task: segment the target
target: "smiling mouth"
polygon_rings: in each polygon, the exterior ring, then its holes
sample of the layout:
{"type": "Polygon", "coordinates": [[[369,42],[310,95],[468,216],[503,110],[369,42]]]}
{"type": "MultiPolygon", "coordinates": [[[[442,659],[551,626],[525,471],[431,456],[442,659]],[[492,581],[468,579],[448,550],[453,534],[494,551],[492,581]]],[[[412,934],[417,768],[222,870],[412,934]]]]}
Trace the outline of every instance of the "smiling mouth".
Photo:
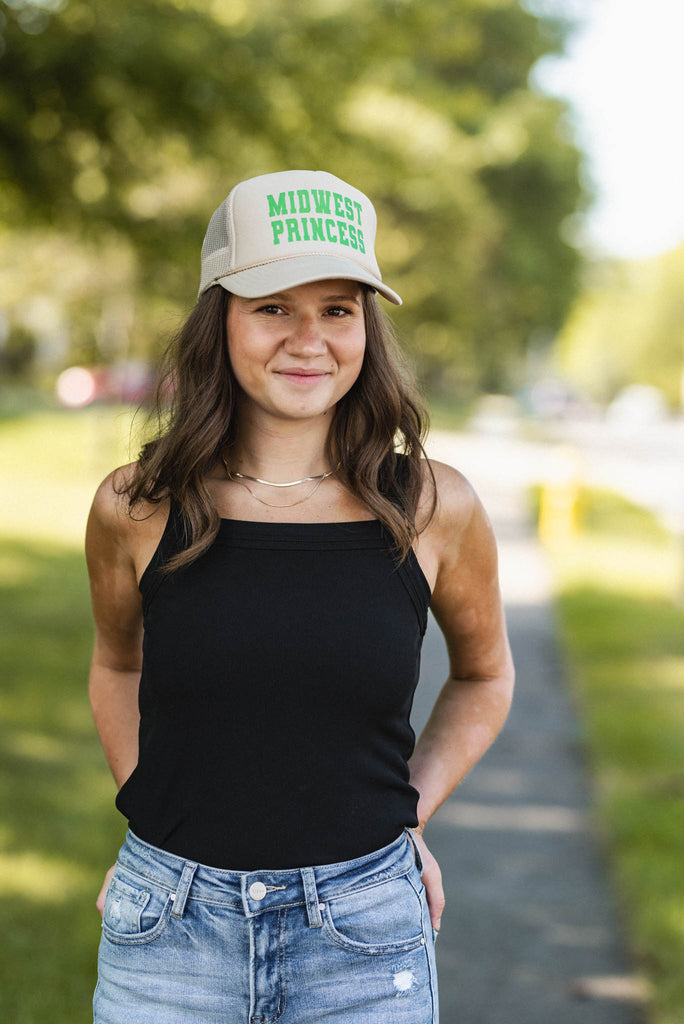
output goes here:
{"type": "Polygon", "coordinates": [[[306,384],[312,384],[320,380],[327,375],[327,371],[315,370],[308,370],[296,368],[291,370],[277,371],[278,375],[292,382],[306,384]]]}

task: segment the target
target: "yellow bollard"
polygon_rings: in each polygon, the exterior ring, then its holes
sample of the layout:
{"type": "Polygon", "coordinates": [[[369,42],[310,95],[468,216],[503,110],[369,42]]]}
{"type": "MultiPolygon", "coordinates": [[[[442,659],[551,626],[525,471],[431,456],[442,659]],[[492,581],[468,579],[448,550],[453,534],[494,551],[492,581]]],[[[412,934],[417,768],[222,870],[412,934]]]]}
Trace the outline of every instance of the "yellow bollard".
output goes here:
{"type": "Polygon", "coordinates": [[[570,540],[577,534],[579,527],[579,456],[575,449],[564,448],[559,450],[556,472],[542,484],[540,502],[538,529],[539,536],[543,544],[550,547],[556,547],[570,540]]]}

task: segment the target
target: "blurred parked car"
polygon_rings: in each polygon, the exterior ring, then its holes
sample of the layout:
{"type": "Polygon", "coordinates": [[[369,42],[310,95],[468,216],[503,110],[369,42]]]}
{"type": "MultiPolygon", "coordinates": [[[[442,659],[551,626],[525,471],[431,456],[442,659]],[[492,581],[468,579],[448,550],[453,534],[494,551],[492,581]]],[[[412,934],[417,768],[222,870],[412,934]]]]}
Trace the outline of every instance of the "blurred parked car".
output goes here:
{"type": "Polygon", "coordinates": [[[565,420],[596,419],[599,415],[597,406],[582,392],[562,379],[550,377],[539,380],[524,391],[520,397],[526,411],[531,415],[542,419],[565,420]]]}
{"type": "Polygon", "coordinates": [[[89,367],[73,366],[63,371],[59,376],[56,383],[56,395],[61,404],[71,408],[81,408],[98,401],[104,402],[139,403],[148,399],[154,385],[154,373],[150,367],[140,362],[129,361],[108,366],[99,366],[89,367]]]}
{"type": "Polygon", "coordinates": [[[468,422],[469,430],[482,434],[512,436],[517,433],[520,422],[520,408],[516,399],[508,395],[494,394],[488,394],[480,397],[468,422]]]}
{"type": "Polygon", "coordinates": [[[619,427],[636,428],[661,423],[668,417],[668,403],[662,391],[655,386],[642,384],[633,384],[622,389],[609,405],[606,411],[606,422],[619,427]]]}

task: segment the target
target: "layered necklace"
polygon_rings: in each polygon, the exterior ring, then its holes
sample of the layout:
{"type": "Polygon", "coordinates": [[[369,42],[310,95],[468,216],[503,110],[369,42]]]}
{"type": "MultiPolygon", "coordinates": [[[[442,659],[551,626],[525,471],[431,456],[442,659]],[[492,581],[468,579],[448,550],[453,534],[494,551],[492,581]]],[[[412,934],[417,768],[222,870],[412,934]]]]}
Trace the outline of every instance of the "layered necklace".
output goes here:
{"type": "Polygon", "coordinates": [[[231,470],[225,457],[222,454],[221,458],[225,468],[227,479],[240,484],[245,487],[255,500],[268,507],[277,508],[289,508],[304,502],[314,495],[324,480],[331,476],[339,470],[341,462],[332,470],[316,476],[309,476],[290,482],[273,482],[243,473],[236,470],[231,470]],[[313,481],[314,486],[305,496],[292,503],[281,504],[268,502],[258,496],[246,482],[248,480],[260,484],[278,488],[286,488],[313,481]]]}

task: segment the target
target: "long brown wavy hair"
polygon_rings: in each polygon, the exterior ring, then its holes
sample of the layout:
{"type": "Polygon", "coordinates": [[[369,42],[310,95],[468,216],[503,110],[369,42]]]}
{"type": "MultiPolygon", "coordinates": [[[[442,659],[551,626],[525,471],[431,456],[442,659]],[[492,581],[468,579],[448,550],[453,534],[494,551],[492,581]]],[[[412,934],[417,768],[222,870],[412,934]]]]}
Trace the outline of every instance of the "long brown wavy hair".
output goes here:
{"type": "MultiPolygon", "coordinates": [[[[230,294],[218,284],[202,294],[190,316],[172,340],[167,351],[157,387],[156,406],[158,437],[144,445],[131,477],[121,491],[127,498],[132,517],[143,499],[155,504],[171,496],[179,503],[185,524],[186,547],[166,564],[168,572],[195,560],[213,543],[221,522],[205,484],[205,477],[235,442],[238,386],[229,360],[226,323],[230,294]]],[[[392,535],[398,555],[405,558],[417,534],[416,517],[423,484],[423,444],[429,420],[414,379],[373,290],[363,286],[363,305],[366,333],[366,347],[361,372],[350,390],[337,402],[325,449],[330,465],[340,467],[336,475],[376,516],[392,535]]],[[[430,468],[432,495],[430,516],[435,512],[436,496],[434,477],[430,468]]]]}

